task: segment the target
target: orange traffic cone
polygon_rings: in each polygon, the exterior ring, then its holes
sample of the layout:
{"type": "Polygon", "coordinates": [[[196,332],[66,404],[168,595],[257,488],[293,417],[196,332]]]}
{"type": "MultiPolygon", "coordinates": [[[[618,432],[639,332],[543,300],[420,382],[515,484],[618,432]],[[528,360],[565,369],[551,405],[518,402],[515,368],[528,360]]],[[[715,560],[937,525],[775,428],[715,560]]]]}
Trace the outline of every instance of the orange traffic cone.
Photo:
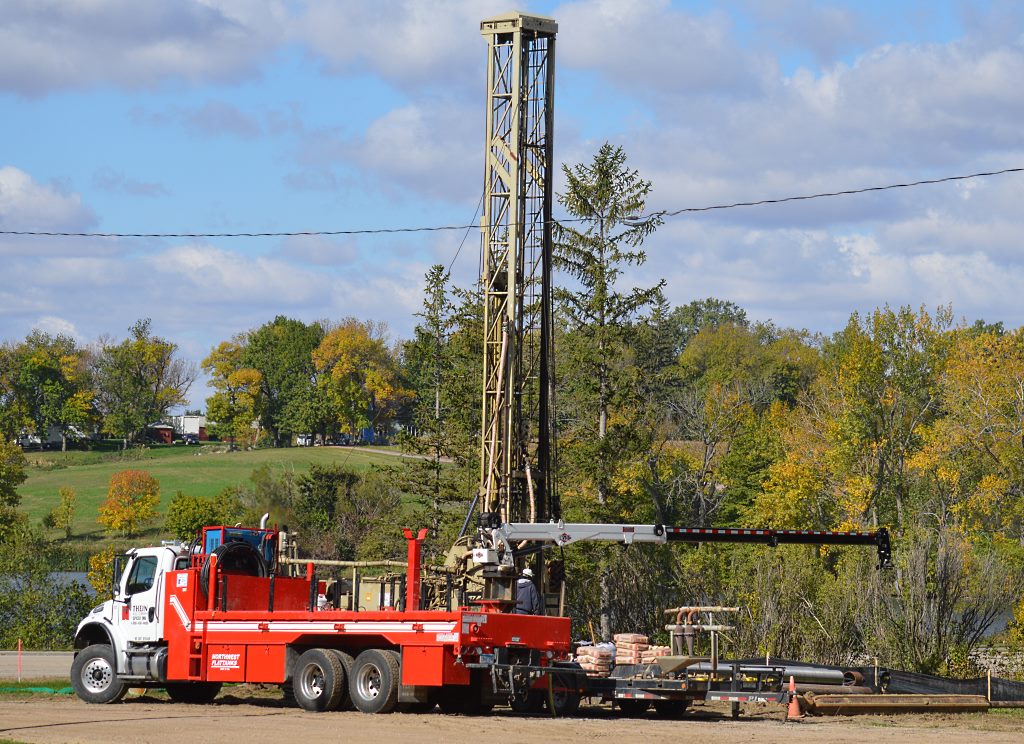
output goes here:
{"type": "Polygon", "coordinates": [[[803,718],[796,692],[796,686],[794,676],[791,675],[789,682],[789,701],[786,718],[787,721],[798,720],[803,718]]]}

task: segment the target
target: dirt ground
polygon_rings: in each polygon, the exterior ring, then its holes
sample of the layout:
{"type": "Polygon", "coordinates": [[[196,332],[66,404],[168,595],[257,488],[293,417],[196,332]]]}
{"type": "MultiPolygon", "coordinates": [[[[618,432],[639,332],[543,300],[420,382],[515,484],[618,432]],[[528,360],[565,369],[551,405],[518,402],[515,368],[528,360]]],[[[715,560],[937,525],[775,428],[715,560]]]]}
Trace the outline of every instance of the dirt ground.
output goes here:
{"type": "Polygon", "coordinates": [[[314,714],[283,706],[278,696],[247,694],[245,688],[235,688],[208,706],[177,704],[153,694],[132,698],[111,706],[88,705],[73,697],[14,694],[0,695],[0,738],[21,742],[106,742],[110,744],[210,740],[211,734],[218,740],[248,744],[294,742],[297,736],[309,741],[434,742],[478,744],[485,741],[543,742],[550,744],[573,742],[627,744],[680,740],[773,743],[827,742],[834,744],[920,743],[970,739],[971,744],[1018,744],[1024,740],[1024,716],[1021,711],[992,711],[984,714],[876,716],[807,719],[783,724],[781,708],[753,708],[735,721],[724,715],[728,708],[697,708],[684,719],[613,718],[606,707],[583,707],[581,717],[569,719],[529,718],[498,709],[487,717],[448,716],[440,713],[368,715],[353,712],[314,714]]]}

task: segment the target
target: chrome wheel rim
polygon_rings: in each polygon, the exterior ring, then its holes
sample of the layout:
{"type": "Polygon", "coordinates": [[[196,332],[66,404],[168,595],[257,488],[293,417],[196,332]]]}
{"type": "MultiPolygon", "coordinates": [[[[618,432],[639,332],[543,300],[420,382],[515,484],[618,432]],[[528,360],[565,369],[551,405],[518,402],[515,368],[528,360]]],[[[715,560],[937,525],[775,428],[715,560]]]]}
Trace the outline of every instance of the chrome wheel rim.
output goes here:
{"type": "Polygon", "coordinates": [[[316,664],[310,664],[303,670],[300,680],[300,685],[303,695],[308,698],[314,699],[322,696],[325,688],[325,676],[321,667],[316,664]]]}
{"type": "Polygon", "coordinates": [[[91,692],[96,693],[104,692],[110,685],[113,679],[113,671],[111,666],[107,660],[102,658],[93,658],[83,668],[80,676],[83,686],[91,692]]]}
{"type": "Polygon", "coordinates": [[[382,686],[382,677],[380,669],[372,664],[365,664],[359,671],[356,680],[356,688],[361,698],[369,700],[374,699],[380,695],[382,686]]]}

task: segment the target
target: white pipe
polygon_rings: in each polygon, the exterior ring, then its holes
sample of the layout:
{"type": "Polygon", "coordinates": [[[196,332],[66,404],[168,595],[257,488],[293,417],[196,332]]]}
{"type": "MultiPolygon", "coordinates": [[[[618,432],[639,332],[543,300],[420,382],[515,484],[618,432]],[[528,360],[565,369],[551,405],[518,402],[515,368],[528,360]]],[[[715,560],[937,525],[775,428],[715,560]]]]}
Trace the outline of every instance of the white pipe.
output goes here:
{"type": "Polygon", "coordinates": [[[260,529],[265,529],[270,516],[268,512],[263,515],[260,521],[260,529]]]}

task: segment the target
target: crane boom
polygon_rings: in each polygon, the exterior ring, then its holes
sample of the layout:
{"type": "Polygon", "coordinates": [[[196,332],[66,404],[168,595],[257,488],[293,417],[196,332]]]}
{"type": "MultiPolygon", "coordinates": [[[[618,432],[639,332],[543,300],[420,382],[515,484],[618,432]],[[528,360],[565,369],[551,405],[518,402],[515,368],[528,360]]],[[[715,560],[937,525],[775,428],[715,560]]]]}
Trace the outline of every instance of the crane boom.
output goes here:
{"type": "Polygon", "coordinates": [[[873,545],[877,548],[879,569],[891,567],[891,545],[888,530],[883,527],[873,531],[786,530],[763,528],[705,528],[679,527],[656,524],[614,524],[568,523],[560,521],[545,523],[509,523],[481,528],[491,548],[473,557],[477,563],[495,563],[500,553],[503,563],[510,563],[516,556],[532,551],[514,547],[526,542],[563,546],[582,541],[618,542],[623,544],[644,543],[664,544],[670,542],[704,543],[708,542],[764,544],[773,547],[783,544],[843,545],[873,545]]]}

